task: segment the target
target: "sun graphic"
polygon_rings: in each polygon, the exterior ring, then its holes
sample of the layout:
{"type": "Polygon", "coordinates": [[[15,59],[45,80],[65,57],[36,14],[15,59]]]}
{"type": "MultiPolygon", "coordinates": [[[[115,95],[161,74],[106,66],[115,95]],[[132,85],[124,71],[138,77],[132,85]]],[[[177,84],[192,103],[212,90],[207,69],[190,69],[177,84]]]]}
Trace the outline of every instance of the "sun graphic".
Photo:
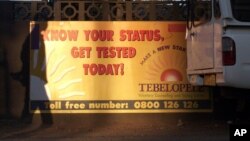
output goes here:
{"type": "Polygon", "coordinates": [[[161,75],[161,81],[172,82],[178,81],[182,81],[183,79],[182,75],[178,70],[174,69],[168,69],[164,71],[163,71],[161,75]]]}
{"type": "Polygon", "coordinates": [[[83,83],[83,79],[76,74],[80,74],[80,73],[77,69],[76,64],[71,64],[73,63],[69,61],[69,56],[65,55],[64,50],[60,49],[61,50],[56,50],[56,47],[50,47],[52,48],[47,48],[46,52],[47,54],[46,58],[47,60],[47,67],[46,72],[47,70],[48,84],[53,87],[53,91],[51,88],[53,95],[52,97],[55,99],[68,99],[68,98],[72,99],[76,99],[85,95],[84,91],[81,88],[81,84],[83,83]]]}
{"type": "Polygon", "coordinates": [[[184,53],[176,52],[172,51],[174,50],[170,50],[168,51],[157,53],[150,58],[150,61],[149,59],[145,68],[145,74],[144,72],[145,77],[148,81],[174,82],[186,81],[186,79],[184,76],[184,75],[186,72],[186,57],[184,53]]]}

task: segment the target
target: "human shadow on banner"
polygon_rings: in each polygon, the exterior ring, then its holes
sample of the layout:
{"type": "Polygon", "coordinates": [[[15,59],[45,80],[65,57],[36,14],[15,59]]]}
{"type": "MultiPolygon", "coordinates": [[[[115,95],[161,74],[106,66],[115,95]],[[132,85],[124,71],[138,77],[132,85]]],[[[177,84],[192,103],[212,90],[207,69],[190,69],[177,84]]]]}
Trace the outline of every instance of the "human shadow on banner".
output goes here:
{"type": "MultiPolygon", "coordinates": [[[[21,56],[20,56],[22,64],[22,68],[21,71],[15,73],[11,73],[11,75],[14,79],[19,81],[25,88],[26,89],[25,96],[24,106],[21,119],[25,122],[28,123],[32,123],[33,118],[34,114],[33,112],[30,112],[30,110],[34,111],[38,109],[39,110],[45,110],[39,108],[42,107],[37,104],[33,105],[30,105],[30,102],[35,101],[49,101],[49,96],[46,90],[47,77],[46,76],[46,61],[45,46],[41,33],[42,31],[46,30],[47,26],[47,22],[43,22],[43,24],[41,25],[34,23],[31,24],[31,32],[26,38],[22,46],[21,56]]],[[[53,123],[53,119],[49,107],[47,110],[46,108],[46,113],[40,112],[41,114],[42,126],[47,125],[45,126],[52,125],[53,123]]],[[[47,19],[41,14],[37,14],[34,19],[38,21],[46,21],[47,19]]]]}

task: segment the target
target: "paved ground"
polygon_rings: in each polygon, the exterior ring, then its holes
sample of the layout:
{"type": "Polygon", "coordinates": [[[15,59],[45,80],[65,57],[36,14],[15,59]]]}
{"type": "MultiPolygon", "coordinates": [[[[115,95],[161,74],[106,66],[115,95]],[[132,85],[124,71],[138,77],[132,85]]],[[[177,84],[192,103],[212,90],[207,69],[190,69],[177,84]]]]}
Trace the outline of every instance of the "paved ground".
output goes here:
{"type": "Polygon", "coordinates": [[[211,114],[93,114],[89,115],[59,115],[53,116],[54,123],[50,126],[41,126],[41,121],[40,116],[34,116],[32,124],[28,124],[14,120],[0,120],[0,140],[7,141],[13,141],[17,140],[26,141],[51,141],[57,140],[70,141],[74,140],[79,141],[134,141],[175,141],[195,141],[193,140],[202,141],[229,141],[229,129],[228,120],[224,119],[220,119],[211,114]]]}

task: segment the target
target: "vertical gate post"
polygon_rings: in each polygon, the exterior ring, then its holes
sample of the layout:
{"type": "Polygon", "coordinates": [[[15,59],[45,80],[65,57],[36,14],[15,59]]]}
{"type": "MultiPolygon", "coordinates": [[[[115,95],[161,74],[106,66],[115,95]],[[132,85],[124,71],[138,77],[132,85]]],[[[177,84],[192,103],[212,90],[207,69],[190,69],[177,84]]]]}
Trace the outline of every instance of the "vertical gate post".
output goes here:
{"type": "Polygon", "coordinates": [[[59,1],[55,1],[54,4],[54,20],[56,21],[60,21],[61,19],[61,2],[59,1]]]}
{"type": "Polygon", "coordinates": [[[126,1],[126,19],[127,21],[131,21],[132,19],[132,1],[126,1]]]}

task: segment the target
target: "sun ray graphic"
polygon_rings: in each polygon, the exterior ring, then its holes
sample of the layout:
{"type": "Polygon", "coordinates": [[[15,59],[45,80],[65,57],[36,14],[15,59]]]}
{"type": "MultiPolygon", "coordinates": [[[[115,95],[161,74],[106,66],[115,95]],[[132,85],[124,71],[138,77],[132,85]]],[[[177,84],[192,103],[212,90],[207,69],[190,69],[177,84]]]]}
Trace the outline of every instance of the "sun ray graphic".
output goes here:
{"type": "Polygon", "coordinates": [[[153,57],[149,60],[145,69],[145,73],[144,75],[146,80],[151,81],[160,82],[158,81],[165,82],[171,82],[186,81],[185,73],[186,63],[186,58],[184,54],[176,53],[175,53],[172,51],[164,51],[166,52],[158,53],[157,55],[151,56],[153,57]]]}
{"type": "MultiPolygon", "coordinates": [[[[46,48],[46,52],[47,54],[46,58],[47,62],[46,65],[46,69],[48,81],[49,89],[48,93],[51,93],[51,96],[53,100],[60,100],[69,99],[73,100],[78,99],[83,96],[85,96],[85,93],[82,87],[81,87],[83,83],[83,78],[79,77],[79,70],[77,69],[77,65],[78,64],[70,62],[73,61],[69,58],[70,56],[64,53],[65,51],[61,49],[56,49],[57,47],[53,48],[46,48]]],[[[50,45],[48,46],[52,46],[54,45],[50,45]]]]}
{"type": "Polygon", "coordinates": [[[59,76],[54,79],[53,82],[55,83],[61,81],[59,80],[63,80],[61,79],[69,73],[73,72],[76,68],[77,67],[73,66],[71,67],[70,67],[62,71],[60,75],[59,73],[59,76]]]}
{"type": "Polygon", "coordinates": [[[63,56],[57,61],[56,62],[49,74],[49,76],[51,76],[57,71],[59,66],[62,64],[65,59],[65,56],[63,56]]]}
{"type": "Polygon", "coordinates": [[[57,87],[57,90],[61,90],[66,88],[70,86],[71,85],[76,84],[74,83],[79,83],[83,80],[79,79],[75,79],[68,81],[64,83],[57,87]]]}

